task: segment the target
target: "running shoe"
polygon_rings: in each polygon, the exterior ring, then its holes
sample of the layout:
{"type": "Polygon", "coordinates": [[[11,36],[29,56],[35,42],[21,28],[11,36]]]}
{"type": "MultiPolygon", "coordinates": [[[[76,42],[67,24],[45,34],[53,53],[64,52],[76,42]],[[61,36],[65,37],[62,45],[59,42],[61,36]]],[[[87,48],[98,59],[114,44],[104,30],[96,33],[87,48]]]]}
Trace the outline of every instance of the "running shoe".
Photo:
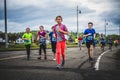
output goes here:
{"type": "Polygon", "coordinates": [[[93,58],[89,58],[90,63],[91,62],[94,62],[94,59],[93,58]]]}
{"type": "Polygon", "coordinates": [[[53,58],[53,61],[56,61],[56,58],[53,58]]]}
{"type": "Polygon", "coordinates": [[[59,63],[56,67],[57,69],[61,69],[61,65],[59,63]]]}
{"type": "Polygon", "coordinates": [[[44,59],[47,60],[47,56],[45,56],[44,59]]]}
{"type": "Polygon", "coordinates": [[[61,66],[64,66],[65,62],[65,60],[63,60],[61,66]]]}
{"type": "Polygon", "coordinates": [[[38,57],[39,60],[41,60],[41,57],[38,57]]]}

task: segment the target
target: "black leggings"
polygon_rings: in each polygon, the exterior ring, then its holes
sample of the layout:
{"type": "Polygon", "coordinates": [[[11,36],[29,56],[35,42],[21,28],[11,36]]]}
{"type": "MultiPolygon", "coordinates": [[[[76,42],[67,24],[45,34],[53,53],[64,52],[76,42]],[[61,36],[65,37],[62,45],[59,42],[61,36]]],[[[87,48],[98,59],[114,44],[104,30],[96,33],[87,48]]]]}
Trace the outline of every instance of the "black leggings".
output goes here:
{"type": "Polygon", "coordinates": [[[27,54],[27,58],[29,61],[30,55],[30,46],[32,45],[29,44],[27,45],[25,45],[27,54]]]}
{"type": "Polygon", "coordinates": [[[56,42],[51,42],[52,50],[52,51],[55,55],[56,51],[56,42]]]}
{"type": "Polygon", "coordinates": [[[42,48],[44,52],[44,55],[46,55],[46,44],[44,43],[40,43],[39,55],[43,54],[42,53],[42,48]]]}

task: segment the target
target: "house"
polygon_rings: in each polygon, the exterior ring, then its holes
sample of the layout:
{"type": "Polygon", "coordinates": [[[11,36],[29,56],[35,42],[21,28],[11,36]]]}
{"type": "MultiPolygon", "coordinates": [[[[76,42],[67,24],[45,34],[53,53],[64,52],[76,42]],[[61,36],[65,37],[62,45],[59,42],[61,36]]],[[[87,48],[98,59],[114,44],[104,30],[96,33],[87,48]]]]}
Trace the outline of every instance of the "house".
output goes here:
{"type": "Polygon", "coordinates": [[[17,45],[18,44],[24,43],[24,39],[23,41],[22,38],[18,38],[16,41],[17,45]]]}
{"type": "Polygon", "coordinates": [[[3,38],[0,38],[0,42],[3,42],[3,38]]]}

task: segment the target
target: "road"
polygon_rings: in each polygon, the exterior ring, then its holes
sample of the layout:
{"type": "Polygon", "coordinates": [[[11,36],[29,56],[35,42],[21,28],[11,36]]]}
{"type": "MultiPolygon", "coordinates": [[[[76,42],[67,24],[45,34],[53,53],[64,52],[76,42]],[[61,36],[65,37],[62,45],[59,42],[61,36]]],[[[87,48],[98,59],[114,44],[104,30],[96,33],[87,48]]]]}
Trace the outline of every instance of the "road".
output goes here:
{"type": "Polygon", "coordinates": [[[26,52],[24,51],[12,51],[0,52],[0,80],[120,80],[120,75],[119,77],[120,71],[116,68],[116,64],[118,64],[115,59],[114,54],[117,50],[117,49],[112,50],[114,51],[109,51],[107,47],[104,51],[108,51],[101,57],[99,64],[99,69],[97,72],[95,69],[95,65],[99,56],[103,53],[99,47],[97,47],[95,48],[95,52],[94,54],[96,62],[91,64],[88,60],[87,48],[85,47],[84,46],[80,52],[79,48],[68,48],[66,51],[66,63],[63,69],[59,70],[56,69],[56,61],[53,61],[52,59],[52,55],[53,55],[50,49],[47,49],[47,53],[48,59],[46,60],[39,60],[37,59],[38,55],[38,50],[31,50],[31,60],[29,61],[26,60],[26,52]]]}

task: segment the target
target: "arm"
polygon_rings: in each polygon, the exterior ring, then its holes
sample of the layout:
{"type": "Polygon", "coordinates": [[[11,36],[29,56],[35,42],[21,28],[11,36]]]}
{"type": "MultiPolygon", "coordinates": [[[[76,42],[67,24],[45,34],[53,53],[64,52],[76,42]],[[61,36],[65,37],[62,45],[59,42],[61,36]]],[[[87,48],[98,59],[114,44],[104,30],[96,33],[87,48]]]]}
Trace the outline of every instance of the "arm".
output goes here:
{"type": "Polygon", "coordinates": [[[94,40],[96,36],[96,35],[95,33],[94,36],[94,40]]]}
{"type": "Polygon", "coordinates": [[[94,35],[93,36],[95,40],[96,37],[96,31],[94,29],[94,35]]]}
{"type": "Polygon", "coordinates": [[[25,35],[26,34],[23,34],[22,39],[25,40],[26,40],[25,35]]]}
{"type": "Polygon", "coordinates": [[[34,43],[34,38],[32,38],[32,43],[34,43]]]}
{"type": "Polygon", "coordinates": [[[50,40],[51,34],[52,33],[49,33],[48,40],[50,40]]]}
{"type": "Polygon", "coordinates": [[[59,30],[60,32],[66,34],[67,36],[69,32],[68,31],[64,31],[60,29],[59,30]]]}
{"type": "Polygon", "coordinates": [[[88,35],[86,31],[85,29],[83,37],[87,37],[88,35]]]}
{"type": "Polygon", "coordinates": [[[61,32],[67,35],[69,34],[67,27],[64,25],[62,26],[64,26],[64,30],[60,29],[58,30],[61,32]]]}
{"type": "Polygon", "coordinates": [[[37,41],[39,41],[39,34],[37,37],[37,41]]]}
{"type": "Polygon", "coordinates": [[[84,34],[83,37],[87,37],[88,36],[92,34],[84,34]]]}
{"type": "Polygon", "coordinates": [[[32,43],[34,43],[34,38],[32,34],[32,43]]]}

